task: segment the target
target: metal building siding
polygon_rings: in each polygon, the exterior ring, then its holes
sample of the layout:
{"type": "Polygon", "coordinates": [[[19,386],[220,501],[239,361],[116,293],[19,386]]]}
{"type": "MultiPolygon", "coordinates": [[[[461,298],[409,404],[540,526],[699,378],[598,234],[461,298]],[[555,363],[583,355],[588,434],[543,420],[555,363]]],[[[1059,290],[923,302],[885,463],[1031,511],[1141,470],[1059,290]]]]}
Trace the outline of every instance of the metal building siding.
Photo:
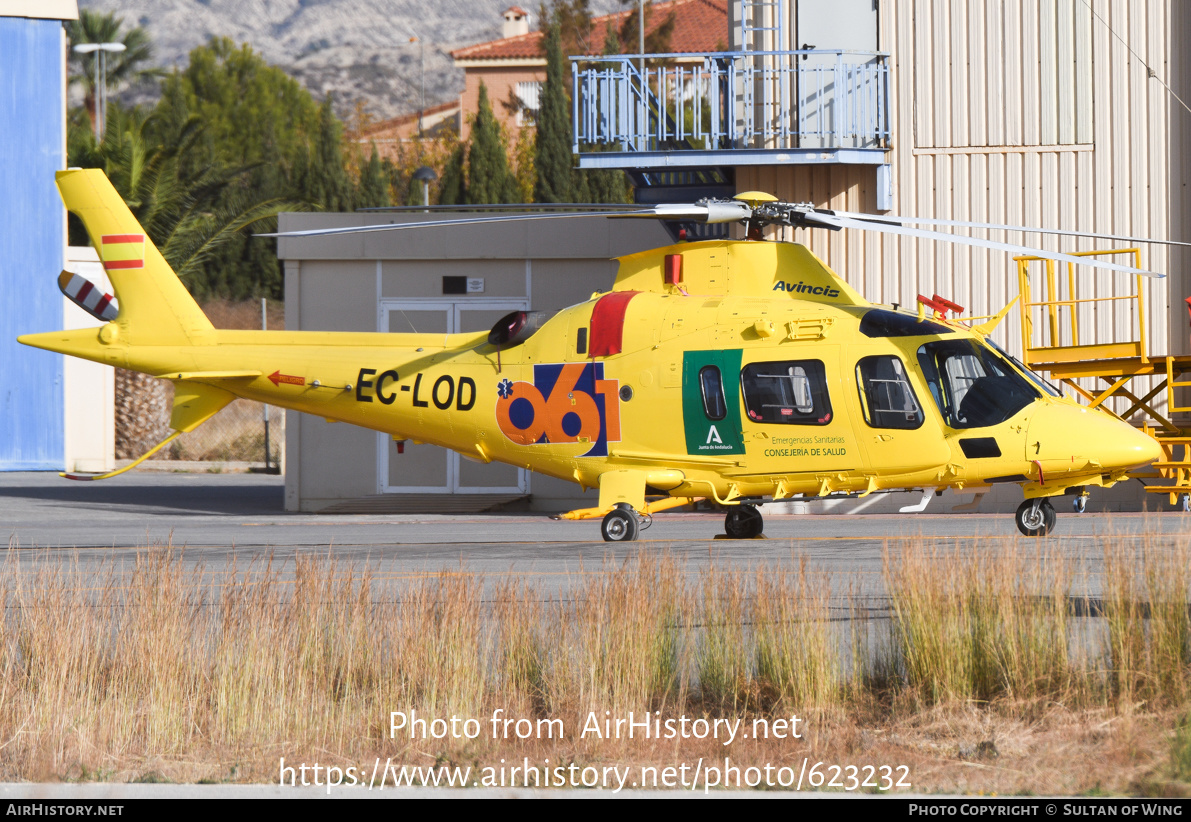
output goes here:
{"type": "MultiPolygon", "coordinates": [[[[894,213],[1187,240],[1191,192],[1183,182],[1191,156],[1191,115],[1175,102],[1118,39],[1077,0],[879,0],[880,48],[890,53],[894,213]]],[[[813,230],[786,234],[803,241],[873,302],[912,304],[917,293],[949,296],[977,315],[996,312],[1017,294],[1016,268],[1010,254],[901,238],[870,239],[862,233],[813,230]]],[[[1191,11],[1172,0],[1092,1],[1093,9],[1182,97],[1191,101],[1191,54],[1177,47],[1191,36],[1191,11]]],[[[1150,353],[1187,353],[1187,314],[1182,299],[1191,294],[1191,254],[1156,245],[1142,247],[1142,266],[1167,274],[1167,279],[1145,282],[1150,353]]],[[[875,210],[875,171],[868,167],[835,168],[841,187],[825,190],[813,184],[817,172],[800,167],[792,172],[738,168],[738,188],[768,190],[785,199],[859,210],[875,210]]],[[[1136,319],[1125,302],[1113,308],[1084,309],[1082,331],[1095,327],[1101,341],[1134,339],[1136,319]]],[[[974,236],[1064,251],[1087,250],[1109,244],[1032,233],[976,230],[974,236]]],[[[1088,275],[1097,296],[1125,293],[1133,281],[1110,274],[1088,275]]],[[[1021,349],[1016,309],[996,335],[1014,351],[1021,349]]]]}
{"type": "Polygon", "coordinates": [[[62,469],[64,457],[64,418],[61,356],[19,345],[14,338],[21,334],[62,328],[62,299],[56,287],[56,275],[64,265],[64,212],[54,184],[54,172],[64,167],[64,53],[62,24],[58,21],[0,17],[0,193],[0,306],[0,391],[0,470],[31,470],[62,469]]]}

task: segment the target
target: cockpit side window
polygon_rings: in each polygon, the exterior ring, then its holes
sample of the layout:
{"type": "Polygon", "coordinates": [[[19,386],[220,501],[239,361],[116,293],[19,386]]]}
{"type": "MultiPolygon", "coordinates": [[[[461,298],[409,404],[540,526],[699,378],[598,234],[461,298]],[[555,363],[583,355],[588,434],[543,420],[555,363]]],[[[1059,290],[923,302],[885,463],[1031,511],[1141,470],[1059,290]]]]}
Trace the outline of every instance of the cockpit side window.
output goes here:
{"type": "Polygon", "coordinates": [[[947,424],[953,428],[972,428],[985,427],[1001,423],[1041,396],[1038,390],[994,351],[972,340],[950,340],[925,344],[918,349],[919,364],[930,388],[932,396],[947,424]]]}
{"type": "Polygon", "coordinates": [[[858,387],[866,421],[871,428],[916,429],[922,425],[925,418],[924,413],[908,380],[903,363],[897,356],[882,356],[862,357],[856,368],[858,387]]]}
{"type": "Polygon", "coordinates": [[[827,425],[833,418],[823,363],[816,360],[791,361],[755,363],[745,366],[741,372],[741,383],[745,406],[749,418],[755,422],[809,425],[827,425]]]}

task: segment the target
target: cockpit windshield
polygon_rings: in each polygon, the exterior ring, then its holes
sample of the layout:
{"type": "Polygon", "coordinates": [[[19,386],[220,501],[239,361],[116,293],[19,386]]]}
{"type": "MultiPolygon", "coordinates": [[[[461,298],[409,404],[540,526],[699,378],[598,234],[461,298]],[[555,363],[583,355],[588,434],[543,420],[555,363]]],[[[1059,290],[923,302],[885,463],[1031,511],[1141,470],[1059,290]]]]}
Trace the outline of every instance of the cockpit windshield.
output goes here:
{"type": "Polygon", "coordinates": [[[1024,365],[1021,361],[1009,354],[994,341],[990,338],[986,338],[987,344],[999,354],[1013,364],[1023,374],[1045,392],[1054,397],[1061,397],[1062,393],[1060,389],[1024,365]]]}
{"type": "Polygon", "coordinates": [[[948,426],[960,429],[985,427],[1004,422],[1041,395],[1036,387],[1018,372],[997,352],[971,339],[957,339],[924,344],[917,351],[919,363],[933,398],[948,426]]]}

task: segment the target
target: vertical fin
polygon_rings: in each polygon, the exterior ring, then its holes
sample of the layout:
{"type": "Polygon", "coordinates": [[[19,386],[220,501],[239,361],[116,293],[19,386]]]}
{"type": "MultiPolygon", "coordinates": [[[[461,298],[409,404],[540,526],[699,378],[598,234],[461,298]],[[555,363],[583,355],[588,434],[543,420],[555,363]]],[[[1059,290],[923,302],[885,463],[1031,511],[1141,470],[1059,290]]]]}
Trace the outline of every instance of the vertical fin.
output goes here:
{"type": "Polygon", "coordinates": [[[123,339],[141,344],[163,344],[198,343],[209,337],[213,327],[100,169],[76,169],[56,173],[57,184],[66,208],[82,220],[112,284],[120,308],[117,319],[123,339]]]}

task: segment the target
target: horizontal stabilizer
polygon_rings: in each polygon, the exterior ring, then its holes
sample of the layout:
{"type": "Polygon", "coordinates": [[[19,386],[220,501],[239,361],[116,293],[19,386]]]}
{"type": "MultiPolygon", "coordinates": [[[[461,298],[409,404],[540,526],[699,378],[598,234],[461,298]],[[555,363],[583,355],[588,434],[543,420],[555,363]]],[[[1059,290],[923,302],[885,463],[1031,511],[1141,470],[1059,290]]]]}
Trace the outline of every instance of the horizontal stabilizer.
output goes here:
{"type": "Polygon", "coordinates": [[[190,432],[209,419],[235,399],[235,395],[223,389],[199,383],[180,381],[175,384],[174,402],[170,424],[171,428],[181,432],[190,432]]]}
{"type": "Polygon", "coordinates": [[[153,375],[160,379],[181,380],[211,380],[256,378],[262,376],[262,372],[258,370],[227,370],[223,371],[170,372],[153,375]]]}
{"type": "Polygon", "coordinates": [[[90,481],[107,479],[124,473],[139,465],[182,434],[192,431],[235,399],[234,395],[222,389],[202,384],[183,382],[176,383],[173,409],[170,423],[173,433],[146,453],[128,465],[110,472],[99,474],[89,474],[59,473],[64,478],[81,481],[90,481]]]}

